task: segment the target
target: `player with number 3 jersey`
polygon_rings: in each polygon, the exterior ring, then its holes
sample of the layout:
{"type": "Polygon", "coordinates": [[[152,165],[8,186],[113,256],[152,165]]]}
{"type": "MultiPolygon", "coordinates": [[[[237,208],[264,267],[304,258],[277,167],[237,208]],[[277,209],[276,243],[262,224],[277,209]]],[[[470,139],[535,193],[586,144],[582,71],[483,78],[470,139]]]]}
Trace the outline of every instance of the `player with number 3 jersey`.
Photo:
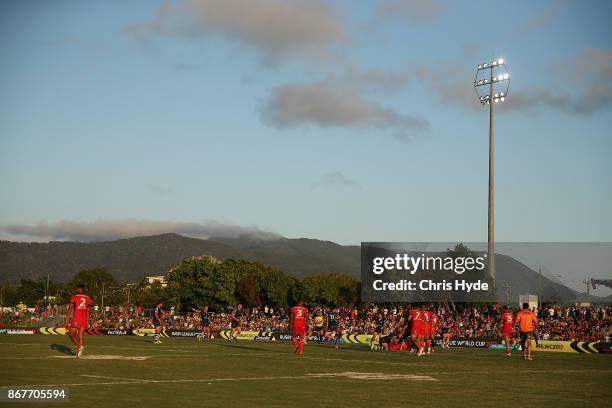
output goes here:
{"type": "Polygon", "coordinates": [[[294,353],[303,354],[304,343],[304,339],[306,332],[306,323],[308,315],[308,309],[303,306],[303,301],[300,300],[297,306],[292,307],[290,310],[290,325],[292,334],[293,350],[294,353]],[[298,336],[299,338],[299,346],[298,343],[298,336]]]}

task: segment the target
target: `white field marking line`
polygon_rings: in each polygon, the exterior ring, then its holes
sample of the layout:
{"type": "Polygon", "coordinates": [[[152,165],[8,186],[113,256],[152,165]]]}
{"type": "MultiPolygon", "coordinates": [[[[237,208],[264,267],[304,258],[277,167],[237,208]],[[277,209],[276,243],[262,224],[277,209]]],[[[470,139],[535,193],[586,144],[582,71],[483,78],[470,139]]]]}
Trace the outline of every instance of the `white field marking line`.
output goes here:
{"type": "MultiPolygon", "coordinates": [[[[0,385],[0,387],[52,387],[75,386],[109,385],[140,384],[186,383],[199,382],[217,382],[230,381],[267,380],[292,379],[315,379],[319,378],[311,375],[302,375],[300,376],[277,376],[255,377],[220,378],[200,379],[159,380],[129,379],[122,379],[121,381],[105,382],[78,383],[58,384],[33,384],[11,385],[0,385]]],[[[118,377],[107,377],[99,376],[103,378],[113,379],[118,377]]]]}
{"type": "MultiPolygon", "coordinates": [[[[0,357],[0,360],[36,360],[50,358],[48,357],[0,357]]],[[[74,356],[73,357],[74,359],[74,356]]]]}
{"type": "MultiPolygon", "coordinates": [[[[284,354],[280,353],[244,353],[211,355],[207,354],[172,355],[174,354],[162,355],[153,355],[152,358],[167,357],[225,357],[229,356],[236,357],[247,357],[254,358],[252,357],[262,356],[267,358],[272,357],[276,357],[283,360],[296,360],[295,356],[291,353],[288,352],[284,354]]],[[[406,362],[386,361],[374,360],[352,359],[316,357],[309,357],[312,355],[331,355],[328,353],[308,353],[308,356],[302,356],[301,359],[307,359],[329,361],[334,361],[353,362],[378,364],[393,365],[410,366],[429,367],[436,366],[433,364],[426,364],[414,362],[415,363],[406,362]]]]}
{"type": "MultiPolygon", "coordinates": [[[[273,356],[277,356],[281,357],[280,353],[234,353],[232,354],[166,354],[146,356],[148,358],[173,357],[182,357],[186,358],[197,357],[251,357],[261,356],[266,357],[273,356]]],[[[0,357],[0,360],[37,360],[42,359],[65,358],[76,358],[73,356],[61,356],[49,355],[51,356],[31,357],[0,357]]],[[[319,354],[328,354],[326,353],[316,353],[319,354]]],[[[130,356],[122,356],[125,357],[132,357],[130,356]]],[[[288,357],[291,354],[287,354],[288,357]]]]}
{"type": "MultiPolygon", "coordinates": [[[[585,372],[602,373],[612,373],[612,369],[564,369],[554,370],[527,370],[511,371],[515,373],[565,373],[572,372],[581,373],[585,372]]],[[[498,371],[458,371],[436,372],[416,372],[412,374],[425,375],[434,375],[479,374],[497,374],[508,373],[504,370],[498,371]]],[[[58,358],[58,356],[47,356],[45,357],[0,357],[0,360],[36,360],[54,358],[58,358]]],[[[366,361],[369,362],[388,364],[393,364],[412,365],[409,363],[389,363],[373,361],[366,361]]],[[[164,355],[162,356],[153,356],[156,357],[188,357],[184,355],[164,355]]],[[[73,356],[61,356],[61,357],[69,360],[77,358],[73,356]]],[[[205,357],[209,355],[190,355],[190,357],[201,356],[205,357]]],[[[330,360],[350,361],[351,360],[336,359],[328,359],[330,360]]],[[[148,381],[135,379],[134,381],[148,381]]],[[[103,383],[106,384],[116,384],[114,383],[103,383]]],[[[430,367],[435,365],[426,365],[430,367]]],[[[298,379],[303,377],[294,377],[298,379]]],[[[188,380],[192,382],[197,380],[188,380]]],[[[72,384],[63,384],[67,386],[72,384]]],[[[81,384],[85,386],[90,384],[81,384]]],[[[363,360],[354,360],[357,361],[365,361],[363,360]]],[[[278,377],[281,378],[289,378],[287,377],[278,377]]],[[[45,386],[55,386],[53,385],[47,385],[45,386]]]]}
{"type": "MultiPolygon", "coordinates": [[[[486,356],[493,357],[501,355],[505,355],[505,350],[489,350],[489,352],[475,352],[475,350],[486,350],[488,349],[476,348],[470,348],[466,347],[464,348],[456,347],[453,349],[441,351],[437,351],[438,355],[444,354],[448,354],[450,356],[465,356],[467,353],[471,356],[486,356]]],[[[535,353],[534,355],[542,358],[561,357],[560,354],[564,356],[594,356],[598,353],[566,353],[544,352],[540,351],[535,353]]],[[[520,356],[522,352],[519,350],[513,350],[513,355],[520,356]]]]}
{"type": "MultiPolygon", "coordinates": [[[[579,373],[588,372],[601,372],[605,373],[608,372],[612,372],[612,370],[592,369],[578,369],[568,370],[564,369],[554,370],[512,370],[511,373],[532,373],[536,374],[543,373],[560,373],[575,372],[579,373]]],[[[466,371],[444,372],[417,372],[413,374],[439,375],[472,374],[496,374],[509,373],[505,370],[503,371],[466,371]]]]}
{"type": "Polygon", "coordinates": [[[306,374],[309,376],[320,378],[324,378],[343,377],[352,379],[373,380],[405,380],[428,381],[440,381],[427,375],[405,374],[370,373],[354,372],[341,372],[343,373],[319,374],[306,374]]]}
{"type": "MultiPolygon", "coordinates": [[[[333,373],[311,374],[296,376],[277,376],[255,377],[222,378],[200,379],[159,380],[132,379],[128,378],[106,376],[90,375],[81,375],[82,377],[95,378],[114,380],[120,380],[117,382],[101,382],[83,383],[34,385],[30,384],[15,386],[1,386],[4,387],[48,387],[71,386],[108,385],[137,384],[162,383],[179,383],[202,382],[242,381],[255,380],[303,379],[334,378],[363,379],[371,379],[373,375],[377,378],[381,378],[386,375],[382,373],[369,373],[346,372],[342,373],[333,373]]],[[[401,379],[418,380],[437,380],[427,376],[409,374],[405,375],[400,375],[401,379]]]]}
{"type": "Polygon", "coordinates": [[[9,347],[15,347],[32,346],[37,346],[41,345],[45,347],[48,347],[48,345],[43,343],[17,343],[19,344],[13,343],[0,343],[0,345],[2,345],[4,347],[8,346],[9,347]]]}
{"type": "Polygon", "coordinates": [[[155,351],[170,351],[186,353],[192,353],[192,351],[190,350],[174,349],[164,349],[157,347],[129,347],[107,346],[98,346],[96,345],[93,347],[98,348],[109,348],[121,350],[137,350],[144,351],[142,350],[150,351],[148,350],[155,351]]]}
{"type": "MultiPolygon", "coordinates": [[[[278,353],[280,352],[272,353],[240,353],[218,354],[200,354],[178,355],[153,355],[152,358],[163,357],[196,357],[200,356],[213,357],[222,357],[220,358],[229,357],[255,357],[260,356],[264,357],[275,356],[281,357],[286,356],[291,356],[294,354],[289,351],[285,353],[278,353]]],[[[326,355],[329,353],[312,353],[319,355],[326,355]]]]}
{"type": "Polygon", "coordinates": [[[388,361],[368,360],[352,359],[332,358],[314,357],[310,357],[304,356],[303,359],[319,360],[330,361],[337,361],[350,362],[365,363],[380,364],[391,365],[414,366],[428,367],[435,366],[432,364],[410,363],[388,361]]]}
{"type": "MultiPolygon", "coordinates": [[[[146,360],[150,358],[149,356],[133,356],[111,355],[87,355],[78,358],[85,360],[113,360],[136,361],[142,361],[146,360]]],[[[76,358],[73,356],[66,356],[51,356],[52,358],[71,359],[76,358]]]]}
{"type": "Polygon", "coordinates": [[[109,379],[116,380],[129,381],[133,382],[134,381],[138,382],[145,381],[149,381],[147,380],[141,379],[137,379],[125,378],[109,376],[93,375],[88,375],[84,374],[80,376],[83,377],[93,378],[102,379],[109,379]]]}
{"type": "MultiPolygon", "coordinates": [[[[160,346],[156,345],[137,347],[128,347],[109,345],[95,345],[96,348],[107,348],[132,349],[130,348],[137,349],[149,349],[153,350],[155,349],[159,349],[160,346]]],[[[34,346],[47,347],[50,345],[47,343],[21,343],[17,344],[13,343],[0,343],[4,347],[11,347],[15,348],[25,346],[34,346]]],[[[175,347],[179,349],[184,348],[196,348],[199,346],[188,346],[174,345],[173,343],[172,347],[175,347]]],[[[58,339],[62,339],[62,337],[58,337],[58,339]]]]}
{"type": "MultiPolygon", "coordinates": [[[[241,381],[252,380],[267,380],[290,379],[312,379],[321,378],[321,376],[334,376],[333,372],[332,374],[309,374],[301,376],[255,377],[222,378],[202,379],[165,380],[124,379],[119,381],[109,382],[75,383],[59,384],[31,384],[9,385],[0,385],[0,387],[52,387],[75,386],[110,385],[141,384],[154,383],[178,383],[201,382],[241,381]]],[[[411,373],[416,375],[456,374],[491,374],[495,372],[489,371],[461,372],[436,373],[411,373]]],[[[524,372],[530,373],[543,372],[553,372],[564,373],[569,370],[525,370],[524,372]]],[[[110,377],[83,375],[88,377],[114,379],[119,377],[110,377]]],[[[607,372],[611,370],[588,370],[589,371],[602,371],[607,372]]],[[[587,370],[570,370],[576,372],[583,372],[587,370]]],[[[506,373],[506,371],[500,371],[496,373],[506,373]]]]}

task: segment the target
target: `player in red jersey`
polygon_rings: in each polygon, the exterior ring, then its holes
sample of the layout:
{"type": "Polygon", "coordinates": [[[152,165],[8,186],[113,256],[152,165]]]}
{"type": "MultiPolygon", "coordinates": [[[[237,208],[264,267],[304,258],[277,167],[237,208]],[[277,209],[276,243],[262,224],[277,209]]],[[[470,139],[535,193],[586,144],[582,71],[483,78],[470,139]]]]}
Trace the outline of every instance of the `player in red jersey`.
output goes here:
{"type": "Polygon", "coordinates": [[[502,336],[506,345],[506,352],[507,356],[511,356],[510,345],[510,340],[513,335],[514,329],[515,319],[513,314],[511,310],[509,310],[507,306],[503,306],[503,309],[500,317],[500,321],[502,325],[502,336]]]}
{"type": "Polygon", "coordinates": [[[430,352],[430,337],[429,335],[431,326],[430,325],[430,313],[428,310],[427,306],[423,305],[422,307],[424,324],[424,335],[423,339],[425,348],[427,350],[427,354],[431,353],[430,352]]]}
{"type": "Polygon", "coordinates": [[[409,319],[411,322],[411,337],[413,342],[417,348],[417,356],[422,356],[424,353],[424,337],[425,333],[424,312],[418,309],[411,309],[409,312],[409,319]]]}
{"type": "Polygon", "coordinates": [[[294,353],[298,352],[300,355],[303,354],[304,343],[304,339],[306,331],[306,323],[308,315],[308,309],[302,305],[304,301],[300,300],[297,306],[292,307],[290,310],[290,325],[292,333],[293,351],[294,353]],[[298,346],[298,342],[297,338],[299,335],[299,349],[298,346]]]}
{"type": "Polygon", "coordinates": [[[428,312],[429,316],[429,329],[427,334],[428,340],[427,349],[427,353],[435,352],[434,346],[435,342],[435,337],[437,333],[437,328],[438,318],[437,314],[435,310],[428,312]]]}
{"type": "Polygon", "coordinates": [[[68,306],[65,325],[69,330],[69,336],[71,340],[77,348],[76,358],[81,357],[84,351],[84,331],[89,325],[89,307],[91,303],[90,297],[84,293],[84,285],[78,285],[76,289],[77,293],[73,295],[68,306]]]}

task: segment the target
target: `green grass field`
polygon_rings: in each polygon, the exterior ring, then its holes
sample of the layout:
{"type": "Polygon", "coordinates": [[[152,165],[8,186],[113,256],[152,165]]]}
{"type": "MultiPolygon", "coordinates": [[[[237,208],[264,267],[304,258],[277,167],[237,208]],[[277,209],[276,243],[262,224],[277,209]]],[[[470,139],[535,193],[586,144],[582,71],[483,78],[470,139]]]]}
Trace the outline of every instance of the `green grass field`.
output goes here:
{"type": "MultiPolygon", "coordinates": [[[[88,336],[85,358],[77,359],[72,356],[73,348],[66,336],[29,336],[17,335],[0,337],[0,386],[49,385],[70,387],[70,406],[85,407],[229,406],[266,407],[405,407],[409,406],[436,407],[587,407],[611,406],[612,360],[609,356],[583,354],[537,353],[533,362],[523,361],[518,354],[508,358],[503,352],[479,349],[450,349],[419,358],[401,352],[372,352],[363,346],[347,346],[337,351],[328,345],[307,345],[303,358],[293,354],[288,342],[243,342],[232,345],[218,338],[211,343],[198,342],[194,339],[165,339],[163,345],[154,345],[151,338],[135,337],[88,336]]],[[[23,407],[23,403],[13,405],[23,407]]]]}

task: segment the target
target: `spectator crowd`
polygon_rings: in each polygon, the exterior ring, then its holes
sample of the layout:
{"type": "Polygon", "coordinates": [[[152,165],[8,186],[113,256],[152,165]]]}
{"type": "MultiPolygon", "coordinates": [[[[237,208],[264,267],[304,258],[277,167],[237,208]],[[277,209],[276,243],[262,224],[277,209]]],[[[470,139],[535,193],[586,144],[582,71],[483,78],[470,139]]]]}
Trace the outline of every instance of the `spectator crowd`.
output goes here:
{"type": "MultiPolygon", "coordinates": [[[[538,334],[541,340],[570,340],[591,341],[602,340],[609,341],[612,330],[612,311],[609,307],[547,306],[536,311],[538,318],[538,334]]],[[[440,304],[436,306],[431,305],[430,310],[435,310],[439,318],[438,328],[447,328],[452,338],[501,338],[500,312],[501,308],[499,304],[476,307],[466,307],[440,304]]],[[[339,318],[339,329],[348,334],[372,333],[376,330],[383,333],[390,333],[398,324],[404,326],[409,305],[383,305],[369,304],[360,308],[350,307],[343,307],[332,309],[339,318]]],[[[94,305],[90,314],[91,328],[105,328],[125,330],[153,327],[152,311],[141,307],[107,306],[103,308],[94,305]]],[[[265,306],[257,308],[245,308],[242,318],[242,331],[288,331],[289,320],[285,309],[265,306]]],[[[61,320],[61,314],[55,307],[27,309],[7,308],[0,310],[0,327],[33,326],[44,324],[54,317],[57,323],[61,320]]],[[[201,324],[199,312],[180,312],[172,306],[165,311],[165,325],[168,329],[181,330],[198,330],[201,324]]],[[[228,328],[232,308],[214,311],[210,315],[210,325],[212,332],[228,328]]],[[[311,319],[318,314],[323,315],[325,308],[321,306],[311,307],[311,319]]],[[[312,320],[310,326],[314,326],[312,320]]]]}

